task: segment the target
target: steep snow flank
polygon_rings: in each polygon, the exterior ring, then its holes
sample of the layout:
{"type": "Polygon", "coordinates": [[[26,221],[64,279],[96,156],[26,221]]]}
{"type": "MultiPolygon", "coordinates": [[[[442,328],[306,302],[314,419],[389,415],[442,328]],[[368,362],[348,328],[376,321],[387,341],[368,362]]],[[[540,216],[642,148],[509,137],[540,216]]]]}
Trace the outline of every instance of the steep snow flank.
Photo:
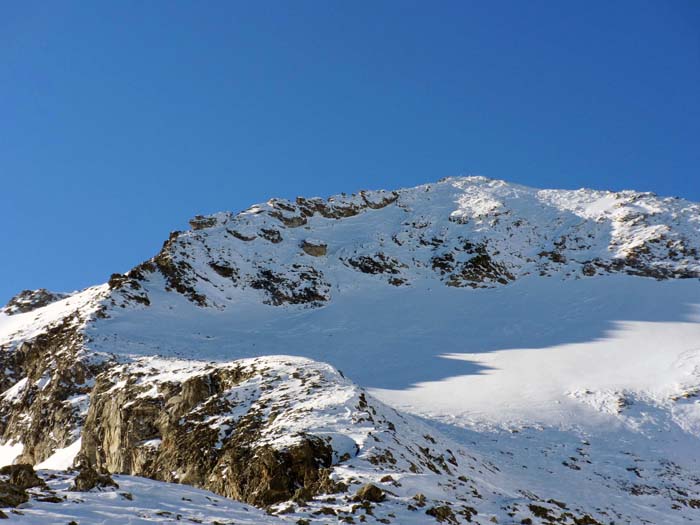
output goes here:
{"type": "Polygon", "coordinates": [[[81,437],[72,444],[67,447],[56,450],[53,455],[46,460],[36,465],[36,469],[61,470],[66,470],[72,467],[75,459],[80,450],[81,444],[81,437]]]}
{"type": "Polygon", "coordinates": [[[152,306],[137,312],[115,312],[89,330],[93,347],[102,351],[142,355],[158,354],[189,358],[225,360],[258,355],[287,353],[329,362],[364,385],[376,388],[381,398],[427,416],[465,414],[483,421],[566,423],[578,405],[568,393],[588,389],[643,391],[662,403],[691,389],[700,381],[693,369],[700,364],[692,351],[700,348],[700,324],[698,320],[700,289],[696,281],[658,281],[627,276],[608,275],[596,278],[565,281],[532,277],[495,290],[464,291],[440,286],[387,287],[376,289],[360,285],[321,309],[282,309],[245,301],[224,311],[197,308],[185,299],[169,293],[151,294],[152,306]]]}

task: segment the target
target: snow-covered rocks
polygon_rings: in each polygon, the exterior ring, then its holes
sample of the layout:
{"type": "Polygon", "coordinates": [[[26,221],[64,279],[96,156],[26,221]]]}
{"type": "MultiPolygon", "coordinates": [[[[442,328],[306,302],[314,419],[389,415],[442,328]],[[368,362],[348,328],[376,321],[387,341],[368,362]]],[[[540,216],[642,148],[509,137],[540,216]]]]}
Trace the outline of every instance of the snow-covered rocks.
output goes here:
{"type": "MultiPolygon", "coordinates": [[[[61,471],[77,462],[96,471],[138,475],[206,488],[218,494],[267,507],[276,517],[227,503],[236,522],[275,522],[501,523],[686,523],[700,513],[698,437],[700,433],[699,275],[700,207],[695,203],[638,192],[538,190],[478,177],[465,177],[393,192],[365,192],[322,199],[271,200],[241,212],[194,217],[191,231],[172,233],[158,254],[124,274],[113,274],[108,283],[64,297],[30,293],[0,314],[0,457],[61,471]]],[[[75,473],[46,479],[63,505],[32,497],[17,510],[31,523],[42,514],[57,517],[133,512],[175,520],[179,511],[156,509],[154,502],[118,496],[127,484],[154,492],[161,484],[116,474],[120,488],[84,496],[98,511],[80,510],[70,489],[75,473]]],[[[188,516],[210,523],[217,510],[206,504],[188,516]]],[[[174,495],[193,490],[171,484],[174,495]]]]}
{"type": "Polygon", "coordinates": [[[381,404],[328,365],[289,356],[276,356],[225,363],[212,363],[145,358],[110,368],[97,377],[83,431],[79,460],[101,471],[135,475],[206,488],[224,496],[263,506],[294,500],[305,503],[319,494],[346,493],[351,483],[392,474],[400,477],[432,474],[456,477],[460,471],[456,448],[437,441],[426,426],[381,404]]]}
{"type": "Polygon", "coordinates": [[[237,214],[224,213],[192,219],[193,231],[173,233],[158,256],[129,273],[144,291],[135,300],[147,301],[148,291],[159,284],[158,272],[166,281],[166,289],[179,292],[200,305],[227,307],[233,294],[254,288],[271,304],[321,306],[331,299],[332,289],[348,279],[363,279],[356,272],[396,285],[438,279],[448,286],[493,287],[532,274],[578,278],[620,272],[657,278],[700,277],[699,205],[684,200],[628,191],[618,193],[589,190],[539,190],[480,177],[464,177],[393,192],[365,192],[322,199],[299,198],[296,202],[274,199],[237,214]]]}
{"type": "Polygon", "coordinates": [[[42,288],[35,290],[24,290],[9,300],[7,304],[0,310],[7,315],[29,312],[65,298],[71,294],[55,293],[42,288]]]}

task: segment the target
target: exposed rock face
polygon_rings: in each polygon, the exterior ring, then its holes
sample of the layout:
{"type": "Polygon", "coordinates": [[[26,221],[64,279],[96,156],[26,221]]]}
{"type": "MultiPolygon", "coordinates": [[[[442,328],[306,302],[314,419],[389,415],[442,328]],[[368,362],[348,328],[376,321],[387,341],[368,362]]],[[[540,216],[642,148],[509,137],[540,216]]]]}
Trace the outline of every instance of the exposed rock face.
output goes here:
{"type": "Polygon", "coordinates": [[[396,259],[383,253],[379,252],[371,255],[348,258],[347,263],[350,267],[354,268],[363,273],[376,275],[377,274],[390,274],[394,275],[400,273],[400,269],[407,267],[396,259]]]}
{"type": "Polygon", "coordinates": [[[8,482],[0,481],[0,507],[16,507],[28,501],[29,500],[29,496],[26,491],[8,482]]]}
{"type": "MultiPolygon", "coordinates": [[[[331,466],[333,449],[319,437],[299,435],[283,448],[271,446],[263,438],[271,401],[261,402],[260,382],[273,381],[270,370],[247,366],[205,367],[198,371],[186,373],[181,381],[160,381],[152,364],[140,363],[130,367],[118,367],[98,376],[83,434],[81,455],[87,463],[102,471],[141,475],[155,479],[185,483],[209,489],[226,496],[258,505],[266,505],[290,499],[300,486],[314,494],[329,486],[326,470],[331,466]]],[[[275,405],[276,410],[282,410],[285,404],[278,401],[275,405]]]]}
{"type": "Polygon", "coordinates": [[[12,351],[0,351],[0,368],[5,372],[0,378],[0,387],[5,390],[0,403],[0,438],[4,441],[22,442],[25,448],[17,461],[34,464],[43,461],[57,449],[66,447],[78,439],[88,401],[88,394],[92,387],[92,379],[107,366],[108,360],[87,353],[84,348],[84,336],[81,330],[83,321],[80,314],[76,313],[66,317],[32,339],[22,342],[12,351]]]}
{"type": "Polygon", "coordinates": [[[216,225],[217,221],[215,217],[209,217],[198,215],[188,221],[193,230],[200,230],[212,227],[216,225]]]}
{"type": "Polygon", "coordinates": [[[439,523],[445,522],[455,524],[459,523],[456,518],[453,511],[449,506],[445,505],[440,505],[442,506],[437,506],[427,509],[425,513],[430,516],[434,517],[439,523]]]}
{"type": "Polygon", "coordinates": [[[386,496],[384,492],[380,488],[375,485],[368,483],[360,488],[357,492],[355,496],[355,500],[359,501],[380,502],[384,500],[386,496]]]}
{"type": "Polygon", "coordinates": [[[330,299],[330,286],[324,279],[323,275],[311,266],[295,264],[285,272],[275,272],[269,269],[260,269],[255,279],[250,282],[250,288],[266,291],[267,296],[263,302],[277,306],[287,304],[318,306],[330,299]]]}
{"type": "Polygon", "coordinates": [[[28,501],[29,497],[27,490],[36,487],[45,488],[46,484],[43,479],[37,476],[32,466],[28,464],[18,464],[7,466],[0,468],[0,507],[16,507],[28,501]]]}
{"type": "MultiPolygon", "coordinates": [[[[450,473],[458,462],[450,451],[434,450],[434,439],[429,436],[417,436],[415,429],[408,433],[404,421],[386,419],[392,412],[371,405],[364,393],[327,366],[295,358],[260,358],[216,366],[200,363],[146,359],[114,367],[98,376],[82,436],[81,462],[97,471],[138,475],[164,481],[184,483],[208,489],[225,496],[261,506],[297,499],[303,501],[323,493],[344,493],[347,485],[331,476],[335,464],[352,461],[359,453],[372,468],[404,469],[408,472],[450,473]],[[362,452],[357,442],[330,429],[355,425],[355,435],[372,434],[374,445],[362,452]],[[300,423],[310,407],[314,407],[316,424],[300,423]],[[343,401],[340,406],[328,392],[334,391],[337,400],[339,387],[343,401]],[[340,421],[336,421],[340,410],[346,411],[340,421]],[[424,444],[416,448],[416,440],[424,444]]],[[[382,501],[385,494],[375,486],[369,485],[358,492],[361,501],[382,501]]]]}

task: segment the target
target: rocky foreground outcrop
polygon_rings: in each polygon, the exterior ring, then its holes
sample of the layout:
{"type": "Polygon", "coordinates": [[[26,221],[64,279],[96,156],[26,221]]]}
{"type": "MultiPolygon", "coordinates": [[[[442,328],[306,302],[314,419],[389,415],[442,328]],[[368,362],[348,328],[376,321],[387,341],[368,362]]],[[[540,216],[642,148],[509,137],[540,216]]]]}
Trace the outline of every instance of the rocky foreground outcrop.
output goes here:
{"type": "Polygon", "coordinates": [[[211,490],[221,495],[260,506],[266,506],[291,500],[303,503],[320,494],[346,493],[355,480],[337,473],[333,467],[355,465],[381,473],[385,471],[452,476],[460,468],[454,452],[441,446],[427,432],[419,433],[422,426],[373,400],[360,389],[329,366],[304,359],[288,357],[268,357],[217,365],[147,358],[111,368],[97,377],[84,427],[79,461],[100,471],[144,476],[163,481],[183,483],[211,490]]]}
{"type": "MultiPolygon", "coordinates": [[[[532,497],[499,488],[497,468],[474,456],[423,423],[383,405],[330,366],[305,359],[286,356],[275,356],[224,363],[212,363],[156,358],[142,358],[108,366],[94,378],[87,415],[78,431],[83,442],[73,464],[78,468],[67,491],[118,490],[119,486],[109,474],[125,474],[194,486],[266,509],[273,514],[298,517],[299,523],[326,523],[330,517],[347,523],[364,522],[370,517],[382,523],[402,523],[401,515],[406,513],[441,522],[461,523],[490,518],[506,512],[529,520],[532,497]]],[[[26,464],[0,470],[1,505],[15,507],[31,500],[60,502],[66,494],[46,493],[45,482],[26,464]],[[27,487],[42,488],[28,494],[27,487]]],[[[536,501],[546,515],[567,521],[567,515],[591,524],[598,523],[586,509],[563,507],[538,497],[536,501]]]]}
{"type": "Polygon", "coordinates": [[[285,427],[283,421],[296,417],[303,418],[299,390],[309,390],[305,397],[317,397],[320,404],[329,380],[324,380],[322,371],[306,363],[268,359],[214,366],[188,362],[174,362],[149,359],[115,367],[97,377],[82,435],[81,460],[101,471],[139,475],[163,481],[184,483],[208,489],[228,497],[260,506],[288,500],[297,494],[315,495],[321,492],[335,492],[337,487],[329,476],[335,453],[325,434],[313,435],[314,429],[298,422],[285,427]]]}

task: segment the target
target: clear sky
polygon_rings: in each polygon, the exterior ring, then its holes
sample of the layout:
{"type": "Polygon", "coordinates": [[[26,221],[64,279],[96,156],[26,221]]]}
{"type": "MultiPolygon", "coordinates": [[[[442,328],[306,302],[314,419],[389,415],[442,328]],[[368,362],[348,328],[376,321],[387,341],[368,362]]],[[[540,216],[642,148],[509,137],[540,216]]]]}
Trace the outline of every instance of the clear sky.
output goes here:
{"type": "Polygon", "coordinates": [[[367,188],[398,188],[462,174],[478,174],[541,187],[648,190],[700,201],[700,1],[414,1],[176,1],[62,2],[4,1],[0,18],[0,211],[0,304],[21,289],[42,287],[66,291],[105,281],[111,272],[122,272],[157,252],[170,230],[185,228],[187,219],[198,213],[240,209],[272,197],[321,196],[367,188]]]}

